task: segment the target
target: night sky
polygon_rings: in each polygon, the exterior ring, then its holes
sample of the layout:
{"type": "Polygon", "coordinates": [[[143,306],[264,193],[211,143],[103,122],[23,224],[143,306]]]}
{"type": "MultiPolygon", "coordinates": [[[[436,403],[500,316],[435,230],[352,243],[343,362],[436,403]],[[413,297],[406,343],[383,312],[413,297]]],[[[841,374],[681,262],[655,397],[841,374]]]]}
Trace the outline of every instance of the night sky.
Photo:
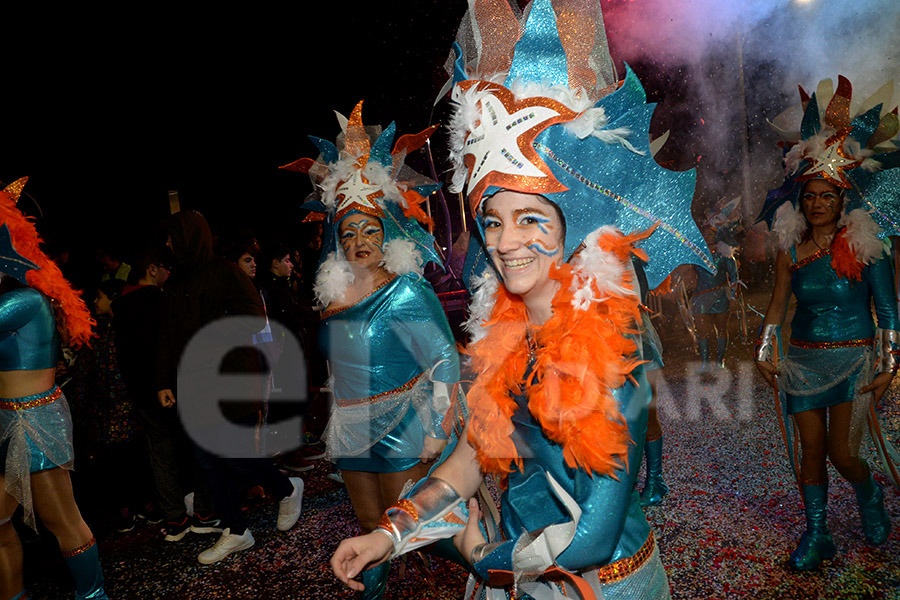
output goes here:
{"type": "Polygon", "coordinates": [[[409,0],[384,3],[297,3],[288,11],[217,12],[206,14],[127,10],[109,21],[109,14],[76,12],[21,20],[5,53],[4,142],[0,148],[0,178],[5,184],[27,174],[30,178],[21,207],[36,215],[33,198],[42,210],[41,228],[47,238],[66,240],[78,249],[96,244],[130,246],[137,235],[146,235],[168,212],[168,190],[178,189],[182,207],[202,210],[217,232],[226,233],[238,224],[254,226],[264,237],[269,230],[289,233],[300,218],[299,206],[311,189],[307,176],[279,170],[278,166],[317,152],[305,136],[309,134],[333,140],[339,129],[333,110],[348,115],[357,101],[365,100],[363,116],[365,123],[384,124],[396,119],[401,135],[428,127],[432,101],[444,80],[442,66],[466,4],[457,0],[430,3],[409,0]],[[390,4],[390,15],[378,9],[390,4]]]}
{"type": "MultiPolygon", "coordinates": [[[[260,238],[279,237],[293,244],[305,235],[299,207],[311,188],[307,177],[277,167],[316,152],[307,134],[333,140],[339,129],[333,110],[348,115],[358,100],[365,100],[363,122],[384,125],[396,119],[399,134],[417,132],[446,117],[446,101],[432,114],[433,99],[446,79],[443,66],[466,4],[465,0],[392,0],[384,2],[294,3],[287,9],[210,10],[165,10],[150,4],[120,4],[116,11],[28,8],[32,15],[6,17],[2,61],[5,68],[0,177],[4,184],[26,175],[31,178],[20,206],[31,215],[43,211],[39,227],[48,240],[65,243],[88,258],[98,244],[128,250],[151,235],[168,213],[168,190],[178,190],[182,208],[200,209],[223,238],[242,226],[253,228],[260,238]]],[[[830,0],[809,14],[777,1],[750,24],[745,15],[711,15],[712,0],[607,0],[602,2],[613,56],[621,77],[626,59],[644,83],[650,101],[659,103],[650,130],[654,137],[669,129],[672,135],[657,160],[678,171],[698,166],[695,218],[717,200],[740,192],[736,179],[740,138],[747,132],[754,157],[755,197],[778,184],[779,156],[766,122],[795,99],[796,82],[814,86],[818,76],[837,76],[837,67],[827,62],[812,77],[793,68],[810,61],[771,41],[785,39],[780,27],[793,34],[803,32],[798,23],[811,22],[810,38],[852,42],[856,37],[823,38],[821,32],[836,14],[830,0]],[[736,117],[738,65],[732,22],[743,23],[748,120],[746,130],[736,117]],[[693,29],[659,21],[659,9],[686,11],[693,29]]],[[[437,133],[432,145],[439,175],[446,171],[444,132],[437,133]]],[[[867,11],[866,31],[892,10],[889,0],[871,0],[888,8],[867,11]]],[[[889,61],[875,69],[872,79],[883,81],[898,68],[889,61]]],[[[896,42],[881,42],[881,56],[897,56],[896,42]]],[[[812,44],[811,54],[821,56],[820,47],[812,44]]],[[[412,163],[424,172],[428,163],[412,163]]]]}

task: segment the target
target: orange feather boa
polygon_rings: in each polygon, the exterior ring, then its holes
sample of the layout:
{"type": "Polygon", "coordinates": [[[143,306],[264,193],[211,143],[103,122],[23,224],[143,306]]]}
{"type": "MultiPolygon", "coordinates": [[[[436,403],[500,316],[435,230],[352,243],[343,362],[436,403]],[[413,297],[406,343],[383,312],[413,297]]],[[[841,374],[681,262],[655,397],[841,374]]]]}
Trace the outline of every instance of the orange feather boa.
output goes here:
{"type": "MultiPolygon", "coordinates": [[[[611,392],[625,383],[634,368],[642,362],[636,353],[636,343],[624,334],[637,333],[636,323],[640,322],[638,296],[633,293],[606,296],[587,310],[577,310],[572,307],[574,270],[569,263],[550,269],[550,277],[560,282],[560,287],[552,302],[553,316],[536,330],[537,351],[534,367],[528,379],[524,380],[529,358],[526,336],[527,318],[524,302],[500,285],[491,317],[483,326],[489,328],[487,335],[467,349],[477,376],[468,396],[470,415],[468,440],[476,451],[482,471],[505,475],[523,464],[512,439],[514,427],[511,418],[517,408],[513,395],[527,394],[529,410],[549,438],[563,446],[566,465],[592,473],[614,476],[616,470],[623,467],[631,440],[626,423],[611,392]]],[[[642,238],[642,234],[627,236],[617,232],[600,236],[599,248],[613,253],[624,263],[629,264],[635,241],[642,238]]],[[[626,269],[619,285],[629,290],[634,290],[631,269],[626,269]]]]}
{"type": "Polygon", "coordinates": [[[850,246],[846,228],[842,228],[834,235],[831,246],[831,265],[838,276],[851,280],[861,281],[862,272],[865,265],[859,260],[850,246]]]}
{"type": "Polygon", "coordinates": [[[38,290],[51,299],[57,319],[57,327],[65,345],[79,347],[89,342],[93,336],[92,327],[95,322],[80,295],[64,277],[58,266],[39,248],[42,241],[33,222],[23,215],[16,205],[16,199],[5,191],[0,191],[0,223],[5,223],[9,228],[13,245],[18,253],[41,268],[28,271],[26,276],[29,286],[38,290]]]}

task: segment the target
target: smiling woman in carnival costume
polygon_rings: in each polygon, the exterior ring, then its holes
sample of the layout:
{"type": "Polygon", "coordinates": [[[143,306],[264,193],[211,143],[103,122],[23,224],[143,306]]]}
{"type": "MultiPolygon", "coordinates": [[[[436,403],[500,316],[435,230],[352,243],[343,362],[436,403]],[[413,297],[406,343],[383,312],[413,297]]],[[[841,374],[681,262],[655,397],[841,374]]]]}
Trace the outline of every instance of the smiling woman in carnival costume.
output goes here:
{"type": "Polygon", "coordinates": [[[887,472],[897,485],[897,455],[880,434],[874,406],[884,394],[899,366],[897,299],[886,245],[878,238],[883,233],[873,217],[885,225],[895,222],[900,154],[891,140],[898,132],[897,111],[887,112],[893,86],[886,86],[863,104],[858,116],[850,117],[851,83],[842,76],[834,93],[827,79],[810,98],[801,88],[803,115],[800,130],[786,135],[790,149],[785,156],[786,179],[781,188],[770,192],[760,219],[773,220],[780,248],[776,261],[776,281],[757,347],[757,366],[769,384],[780,390],[783,403],[782,429],[804,502],[807,528],[789,561],[794,569],[811,570],[837,553],[827,525],[828,480],[826,458],[853,487],[857,497],[864,535],[869,543],[877,546],[886,540],[892,527],[883,505],[883,494],[867,463],[858,454],[866,419],[887,472]],[[781,363],[781,329],[792,293],[797,300],[787,355],[781,363]],[[800,457],[796,458],[795,437],[799,436],[800,457]],[[877,321],[877,330],[872,318],[873,305],[877,321]]]}
{"type": "Polygon", "coordinates": [[[2,294],[0,298],[0,597],[15,600],[26,597],[22,577],[22,547],[10,520],[17,506],[23,506],[25,523],[35,528],[34,512],[56,537],[66,563],[74,579],[77,599],[105,599],[104,582],[95,539],[76,506],[68,470],[73,468],[72,424],[67,403],[55,380],[56,367],[60,352],[60,343],[78,348],[90,340],[93,320],[80,296],[63,277],[58,267],[40,248],[41,241],[33,223],[18,210],[16,203],[27,179],[22,178],[0,192],[0,266],[2,294]]]}
{"type": "MultiPolygon", "coordinates": [[[[335,403],[326,429],[327,455],[339,467],[364,534],[372,531],[385,510],[398,499],[406,481],[421,479],[444,448],[455,424],[461,428],[461,409],[455,394],[460,375],[456,344],[440,302],[422,272],[426,261],[440,262],[433,245],[435,240],[416,222],[429,220],[421,206],[439,186],[403,164],[408,153],[421,147],[437,127],[399,138],[393,148],[394,123],[382,132],[363,126],[360,101],[349,120],[340,117],[343,133],[336,144],[311,137],[321,153],[320,160],[302,159],[284,168],[309,173],[317,190],[304,207],[325,215],[323,256],[313,289],[323,310],[318,339],[330,366],[335,403]]],[[[365,573],[366,598],[378,598],[384,594],[389,565],[388,561],[365,573]]]]}
{"type": "Polygon", "coordinates": [[[476,379],[469,393],[470,421],[455,451],[386,513],[376,533],[343,541],[330,561],[337,577],[354,590],[362,587],[353,578],[365,569],[437,538],[452,536],[473,569],[466,598],[518,598],[669,598],[668,581],[634,484],[641,462],[650,394],[640,355],[638,296],[631,263],[634,252],[648,260],[648,284],[655,288],[678,263],[710,261],[689,211],[695,174],[666,171],[652,160],[647,131],[653,110],[631,70],[617,88],[599,7],[590,3],[534,1],[522,26],[514,4],[478,0],[464,18],[454,71],[456,113],[450,126],[455,189],[465,191],[485,244],[467,260],[467,271],[474,272],[469,354],[476,379]],[[455,508],[476,493],[485,474],[501,476],[503,491],[498,524],[489,505],[482,525],[477,501],[469,500],[467,525],[457,523],[455,508]],[[466,56],[479,57],[470,71],[464,61],[466,56]]]}

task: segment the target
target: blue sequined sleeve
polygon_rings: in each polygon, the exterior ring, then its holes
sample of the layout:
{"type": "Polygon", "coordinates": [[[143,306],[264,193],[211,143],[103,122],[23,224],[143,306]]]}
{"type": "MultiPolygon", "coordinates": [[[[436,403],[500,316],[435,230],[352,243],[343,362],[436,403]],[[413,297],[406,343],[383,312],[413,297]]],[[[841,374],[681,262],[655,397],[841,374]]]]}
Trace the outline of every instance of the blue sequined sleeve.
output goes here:
{"type": "Polygon", "coordinates": [[[900,324],[898,324],[897,298],[894,277],[889,259],[883,257],[867,267],[867,277],[873,300],[877,326],[882,329],[900,331],[900,324]]]}
{"type": "Polygon", "coordinates": [[[601,565],[633,555],[647,539],[649,528],[636,496],[635,483],[640,466],[646,429],[649,386],[640,366],[633,374],[640,385],[636,387],[629,383],[614,391],[627,422],[634,443],[629,447],[627,468],[620,468],[615,477],[591,475],[579,469],[565,467],[561,448],[549,441],[545,444],[536,443],[532,437],[529,446],[535,457],[525,459],[525,473],[511,473],[505,502],[501,510],[506,534],[517,533],[473,566],[482,578],[490,580],[490,571],[515,572],[515,552],[539,530],[548,525],[563,523],[570,519],[562,510],[560,502],[547,487],[545,472],[553,476],[578,505],[582,512],[572,541],[556,559],[558,566],[570,571],[601,565]]]}
{"type": "MultiPolygon", "coordinates": [[[[460,380],[459,356],[456,347],[456,343],[441,304],[428,281],[422,278],[410,282],[408,288],[409,293],[398,291],[397,296],[407,298],[402,303],[398,303],[391,315],[397,326],[407,334],[412,346],[412,350],[423,371],[435,368],[432,377],[435,381],[444,382],[451,386],[460,380]]],[[[432,404],[432,432],[440,432],[445,413],[435,410],[432,404]]]]}

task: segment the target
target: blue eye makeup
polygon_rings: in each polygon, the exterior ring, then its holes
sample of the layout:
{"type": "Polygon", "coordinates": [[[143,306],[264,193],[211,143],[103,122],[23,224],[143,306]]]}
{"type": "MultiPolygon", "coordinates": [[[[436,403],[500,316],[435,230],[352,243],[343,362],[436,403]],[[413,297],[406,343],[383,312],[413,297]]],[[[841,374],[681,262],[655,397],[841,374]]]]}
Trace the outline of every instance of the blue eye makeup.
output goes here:
{"type": "Polygon", "coordinates": [[[482,224],[483,228],[486,229],[493,226],[500,226],[501,224],[500,220],[494,217],[487,216],[483,219],[482,224]]]}
{"type": "Polygon", "coordinates": [[[527,213],[520,216],[517,223],[521,226],[526,226],[533,225],[537,226],[540,231],[545,234],[549,233],[548,229],[545,225],[550,221],[550,219],[538,214],[532,213],[527,213]]]}

